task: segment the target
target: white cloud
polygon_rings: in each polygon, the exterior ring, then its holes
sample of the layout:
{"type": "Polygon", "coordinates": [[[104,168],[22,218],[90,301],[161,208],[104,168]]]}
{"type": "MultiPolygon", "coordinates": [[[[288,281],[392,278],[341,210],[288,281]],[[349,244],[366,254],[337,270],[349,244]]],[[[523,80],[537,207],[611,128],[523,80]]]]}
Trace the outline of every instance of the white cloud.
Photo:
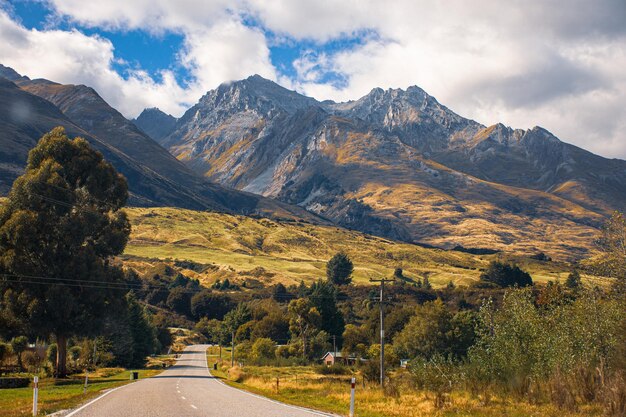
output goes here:
{"type": "Polygon", "coordinates": [[[122,76],[113,69],[113,63],[120,63],[114,54],[114,45],[108,40],[97,35],[88,36],[76,30],[67,31],[57,30],[28,30],[10,18],[6,12],[0,9],[0,55],[2,63],[32,78],[44,78],[66,84],[84,84],[95,88],[107,102],[128,117],[136,117],[144,108],[157,106],[166,112],[179,116],[199,99],[207,90],[217,87],[221,82],[246,77],[255,72],[271,79],[277,78],[269,59],[269,52],[263,34],[235,20],[228,20],[204,29],[200,28],[185,34],[185,50],[179,52],[181,63],[189,68],[194,79],[188,86],[180,86],[171,70],[161,70],[158,82],[142,69],[130,69],[122,76]]]}
{"type": "MultiPolygon", "coordinates": [[[[306,54],[297,62],[296,70],[304,70],[295,84],[300,91],[320,99],[346,100],[359,98],[376,86],[387,88],[405,88],[411,85],[418,85],[460,114],[486,124],[492,124],[501,121],[514,127],[528,128],[540,124],[564,140],[606,156],[626,157],[626,137],[623,129],[626,119],[626,29],[626,2],[614,0],[591,2],[576,0],[566,8],[558,1],[513,1],[505,3],[489,0],[478,3],[460,0],[443,2],[399,0],[391,4],[382,2],[361,1],[360,12],[348,16],[344,26],[338,25],[336,34],[355,28],[376,30],[380,36],[352,49],[318,55],[306,54]],[[318,81],[320,68],[343,74],[348,84],[337,88],[318,81]]],[[[287,6],[283,19],[274,16],[265,20],[270,30],[295,31],[294,36],[307,36],[307,30],[295,28],[320,25],[322,32],[317,39],[321,41],[331,34],[323,22],[310,21],[320,14],[300,15],[287,6]]],[[[330,13],[334,8],[326,2],[322,2],[330,13]]]]}
{"type": "Polygon", "coordinates": [[[171,31],[185,35],[184,50],[179,52],[180,64],[188,68],[194,80],[189,86],[180,86],[167,70],[158,83],[139,70],[130,72],[126,80],[113,72],[114,48],[106,39],[86,36],[78,32],[28,31],[4,15],[0,15],[0,53],[5,64],[15,66],[18,71],[63,82],[83,83],[94,86],[110,103],[132,117],[145,106],[157,106],[176,115],[207,90],[227,81],[257,73],[320,99],[354,100],[378,86],[385,88],[418,85],[460,114],[488,125],[500,121],[522,129],[541,124],[562,139],[604,155],[626,157],[626,71],[626,3],[622,0],[568,0],[524,0],[468,2],[464,0],[397,0],[385,3],[379,0],[178,0],[110,0],[98,2],[79,0],[47,0],[59,17],[84,25],[119,30],[141,29],[155,34],[171,31]],[[292,80],[279,72],[269,60],[268,41],[297,42],[306,39],[319,45],[319,50],[308,50],[292,63],[297,75],[292,80]],[[335,51],[323,49],[324,42],[364,33],[376,33],[358,45],[335,51]],[[323,81],[328,73],[340,74],[346,82],[338,86],[323,81]],[[254,18],[260,29],[242,23],[254,18]]]}

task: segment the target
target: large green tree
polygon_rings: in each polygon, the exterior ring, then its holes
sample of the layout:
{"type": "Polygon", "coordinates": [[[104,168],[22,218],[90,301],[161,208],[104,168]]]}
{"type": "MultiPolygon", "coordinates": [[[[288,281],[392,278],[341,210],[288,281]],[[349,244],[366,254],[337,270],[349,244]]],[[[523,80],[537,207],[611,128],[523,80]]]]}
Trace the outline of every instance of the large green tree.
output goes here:
{"type": "Polygon", "coordinates": [[[311,286],[308,298],[310,299],[311,303],[317,310],[321,316],[320,329],[325,331],[331,336],[335,336],[338,346],[341,346],[343,334],[345,327],[345,323],[343,315],[339,310],[337,304],[337,290],[335,286],[328,282],[320,280],[311,286]]]}
{"type": "Polygon", "coordinates": [[[348,255],[343,252],[339,252],[332,257],[327,263],[326,272],[328,281],[336,285],[346,285],[351,283],[353,270],[353,264],[348,255]]]}
{"type": "Polygon", "coordinates": [[[116,304],[123,305],[125,292],[122,272],[110,264],[110,258],[123,252],[130,232],[130,224],[122,208],[127,201],[128,191],[126,180],[96,151],[82,138],[68,139],[63,128],[58,127],[42,137],[37,146],[30,151],[25,173],[14,182],[6,204],[0,210],[0,292],[13,292],[15,302],[5,302],[0,306],[21,319],[33,333],[43,337],[54,336],[58,343],[57,376],[66,375],[66,349],[68,336],[87,335],[97,332],[108,312],[113,311],[116,304]]]}
{"type": "Polygon", "coordinates": [[[303,349],[303,357],[307,357],[308,352],[307,347],[310,337],[317,333],[321,322],[321,317],[319,312],[309,299],[301,298],[300,299],[292,300],[288,306],[288,311],[290,318],[290,330],[293,336],[301,338],[303,349]]]}

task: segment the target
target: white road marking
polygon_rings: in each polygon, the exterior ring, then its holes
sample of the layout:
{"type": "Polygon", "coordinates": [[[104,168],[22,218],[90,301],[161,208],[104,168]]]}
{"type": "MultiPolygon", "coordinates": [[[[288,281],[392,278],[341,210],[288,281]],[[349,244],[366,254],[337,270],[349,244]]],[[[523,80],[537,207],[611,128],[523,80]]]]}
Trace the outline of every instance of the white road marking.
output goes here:
{"type": "Polygon", "coordinates": [[[191,405],[192,408],[197,409],[197,407],[195,405],[191,405]]]}
{"type": "Polygon", "coordinates": [[[183,396],[180,397],[184,400],[185,400],[187,399],[183,396]]]}
{"type": "Polygon", "coordinates": [[[112,393],[113,392],[130,385],[132,385],[133,384],[128,384],[110,390],[98,397],[77,409],[67,415],[66,417],[70,417],[75,415],[77,413],[94,403],[104,397],[112,393]]]}

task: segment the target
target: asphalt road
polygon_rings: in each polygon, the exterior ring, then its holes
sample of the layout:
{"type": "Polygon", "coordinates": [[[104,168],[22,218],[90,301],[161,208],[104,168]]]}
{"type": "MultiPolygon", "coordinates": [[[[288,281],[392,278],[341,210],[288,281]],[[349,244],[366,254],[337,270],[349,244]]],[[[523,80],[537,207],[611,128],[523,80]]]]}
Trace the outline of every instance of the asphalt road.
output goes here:
{"type": "Polygon", "coordinates": [[[222,417],[300,417],[327,416],[325,414],[280,403],[233,388],[224,384],[209,374],[205,354],[208,345],[196,345],[187,347],[176,364],[157,376],[120,387],[70,413],[65,417],[114,417],[118,416],[149,417],[209,416],[222,417]]]}

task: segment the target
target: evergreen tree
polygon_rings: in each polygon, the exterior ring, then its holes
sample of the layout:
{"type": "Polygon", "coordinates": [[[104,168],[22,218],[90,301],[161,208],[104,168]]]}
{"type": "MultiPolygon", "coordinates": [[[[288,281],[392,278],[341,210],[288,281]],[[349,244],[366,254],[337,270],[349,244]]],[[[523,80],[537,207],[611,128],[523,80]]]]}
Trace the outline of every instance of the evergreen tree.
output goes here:
{"type": "Polygon", "coordinates": [[[0,270],[12,275],[0,283],[0,293],[5,294],[10,291],[17,296],[7,302],[3,300],[2,307],[24,322],[33,333],[44,338],[54,335],[58,345],[57,376],[66,376],[66,356],[67,338],[96,333],[103,323],[103,317],[123,305],[124,293],[119,287],[123,280],[122,272],[109,262],[110,258],[123,252],[130,232],[130,225],[125,213],[121,209],[126,203],[128,192],[126,181],[107,161],[82,138],[68,139],[63,128],[56,128],[41,139],[36,147],[30,151],[25,174],[15,180],[6,204],[0,210],[0,270]],[[42,277],[36,279],[23,277],[42,277]]]}
{"type": "Polygon", "coordinates": [[[142,367],[145,363],[146,357],[155,352],[156,343],[156,334],[155,330],[151,325],[146,315],[144,310],[137,301],[133,293],[129,292],[126,297],[128,324],[132,338],[132,358],[129,362],[130,367],[142,367]]]}
{"type": "Polygon", "coordinates": [[[336,254],[327,262],[326,273],[328,281],[336,285],[346,285],[350,284],[352,280],[351,276],[353,272],[353,264],[348,255],[343,252],[340,252],[336,254]]]}
{"type": "Polygon", "coordinates": [[[345,326],[345,322],[342,314],[339,310],[337,304],[337,290],[335,286],[330,283],[319,280],[310,287],[309,298],[312,305],[316,308],[320,315],[321,319],[319,328],[325,331],[332,336],[336,336],[338,346],[341,346],[341,341],[345,326]]]}
{"type": "Polygon", "coordinates": [[[579,289],[582,285],[581,277],[579,272],[577,271],[579,270],[573,270],[568,276],[565,283],[565,286],[570,289],[579,289]]]}

